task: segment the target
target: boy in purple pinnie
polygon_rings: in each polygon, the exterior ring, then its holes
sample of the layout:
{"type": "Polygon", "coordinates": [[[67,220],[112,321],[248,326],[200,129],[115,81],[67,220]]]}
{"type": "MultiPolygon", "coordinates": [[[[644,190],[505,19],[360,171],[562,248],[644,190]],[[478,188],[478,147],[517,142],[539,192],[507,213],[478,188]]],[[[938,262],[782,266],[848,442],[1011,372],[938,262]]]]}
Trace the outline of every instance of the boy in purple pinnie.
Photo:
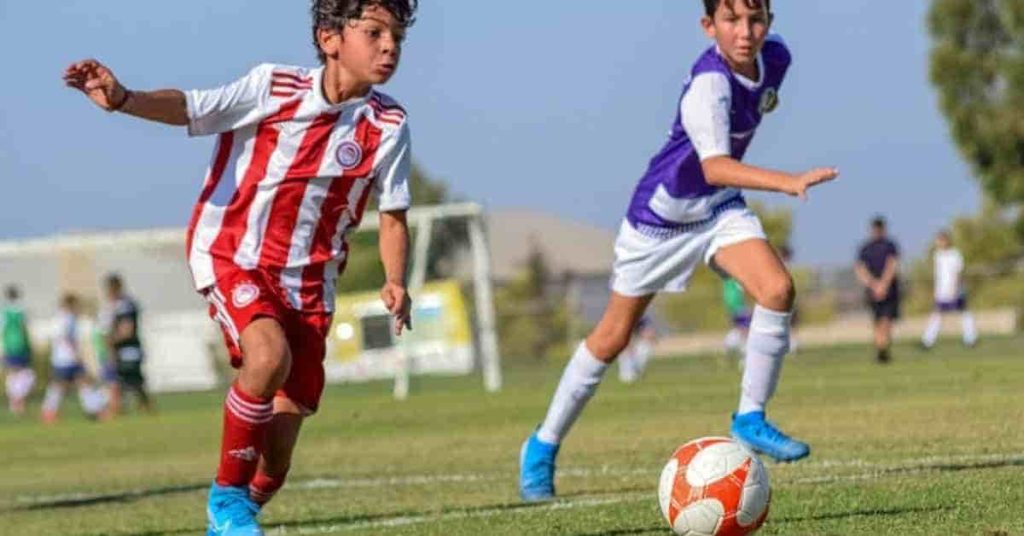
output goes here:
{"type": "Polygon", "coordinates": [[[657,292],[682,292],[700,261],[738,280],[756,302],[750,326],[739,407],[730,426],[735,439],[778,460],[793,461],[809,455],[809,445],[786,436],[765,418],[764,408],[776,388],[783,356],[787,353],[794,291],[791,275],[767,241],[758,218],[747,208],[741,189],[779,192],[804,198],[810,188],[838,177],[835,168],[818,168],[795,175],[746,165],[740,162],[763,116],[777,109],[780,87],[791,62],[790,51],[779,37],[768,34],[773,17],[769,0],[704,0],[705,16],[700,20],[706,34],[716,43],[698,58],[685,85],[670,136],[639,182],[616,241],[610,301],[600,322],[577,349],[566,367],[543,423],[524,443],[520,455],[520,495],[526,500],[542,500],[554,497],[554,471],[558,447],[600,383],[605,371],[628,343],[633,327],[657,292]]]}

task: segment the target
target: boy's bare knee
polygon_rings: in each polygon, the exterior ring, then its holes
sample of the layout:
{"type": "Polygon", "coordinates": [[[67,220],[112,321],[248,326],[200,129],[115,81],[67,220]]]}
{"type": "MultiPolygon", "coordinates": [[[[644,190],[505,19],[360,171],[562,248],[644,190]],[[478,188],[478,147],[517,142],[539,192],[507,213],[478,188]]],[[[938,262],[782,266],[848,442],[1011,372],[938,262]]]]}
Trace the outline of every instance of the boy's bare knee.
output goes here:
{"type": "Polygon", "coordinates": [[[279,323],[272,319],[259,319],[246,328],[242,334],[243,365],[239,378],[254,395],[269,396],[282,386],[289,373],[291,365],[291,356],[286,337],[279,323]]]}
{"type": "Polygon", "coordinates": [[[613,362],[617,357],[621,351],[625,349],[629,342],[630,333],[629,331],[614,329],[606,329],[604,330],[595,330],[587,340],[586,344],[591,353],[598,359],[607,363],[613,362]]]}
{"type": "Polygon", "coordinates": [[[773,279],[765,284],[760,290],[759,294],[756,298],[759,305],[778,311],[787,311],[791,310],[795,301],[795,286],[791,276],[785,275],[773,279]]]}

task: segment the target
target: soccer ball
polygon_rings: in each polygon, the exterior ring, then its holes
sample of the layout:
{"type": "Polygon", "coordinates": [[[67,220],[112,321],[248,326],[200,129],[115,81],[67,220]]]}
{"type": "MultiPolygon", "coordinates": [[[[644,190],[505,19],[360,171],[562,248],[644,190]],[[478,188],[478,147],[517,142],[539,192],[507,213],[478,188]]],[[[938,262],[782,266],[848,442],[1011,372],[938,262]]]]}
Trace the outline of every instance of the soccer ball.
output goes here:
{"type": "Polygon", "coordinates": [[[709,437],[690,441],[676,450],[662,471],[659,486],[659,499],[662,512],[674,532],[681,536],[745,536],[759,529],[767,517],[771,493],[767,472],[763,464],[750,450],[729,438],[709,437]]]}

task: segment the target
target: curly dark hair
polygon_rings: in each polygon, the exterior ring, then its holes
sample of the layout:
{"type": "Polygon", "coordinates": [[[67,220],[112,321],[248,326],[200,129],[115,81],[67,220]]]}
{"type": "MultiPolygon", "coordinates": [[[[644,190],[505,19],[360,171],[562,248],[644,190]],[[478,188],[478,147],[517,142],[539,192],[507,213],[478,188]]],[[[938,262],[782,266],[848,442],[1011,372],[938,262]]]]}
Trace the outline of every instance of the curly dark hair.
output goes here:
{"type": "Polygon", "coordinates": [[[379,6],[389,11],[399,24],[405,28],[412,26],[415,21],[415,13],[418,7],[418,0],[312,0],[311,6],[313,43],[321,63],[325,62],[325,57],[319,46],[317,31],[321,29],[341,29],[348,21],[358,19],[362,16],[364,10],[371,6],[379,6]]]}
{"type": "MultiPolygon", "coordinates": [[[[705,10],[707,17],[712,17],[718,6],[725,2],[729,2],[730,7],[735,0],[703,0],[705,10]]],[[[770,14],[771,10],[771,0],[743,0],[748,7],[752,9],[758,9],[764,7],[770,14]]]]}

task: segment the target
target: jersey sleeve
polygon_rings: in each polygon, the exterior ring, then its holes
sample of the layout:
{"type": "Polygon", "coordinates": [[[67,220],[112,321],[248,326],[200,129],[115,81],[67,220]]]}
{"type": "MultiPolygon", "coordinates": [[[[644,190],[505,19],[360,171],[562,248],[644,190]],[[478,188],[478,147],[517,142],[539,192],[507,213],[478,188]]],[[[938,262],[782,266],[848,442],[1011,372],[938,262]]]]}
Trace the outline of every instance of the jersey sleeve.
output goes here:
{"type": "Polygon", "coordinates": [[[900,254],[899,248],[895,242],[889,240],[888,245],[888,255],[897,258],[901,255],[900,254]]]}
{"type": "Polygon", "coordinates": [[[862,245],[859,249],[856,256],[857,262],[862,264],[867,265],[868,261],[868,255],[867,251],[868,249],[867,245],[862,245]]]}
{"type": "Polygon", "coordinates": [[[382,212],[404,210],[410,208],[411,200],[409,183],[412,166],[411,161],[411,139],[409,127],[407,122],[403,122],[397,130],[382,140],[380,148],[381,156],[376,171],[376,179],[374,183],[374,192],[378,200],[378,210],[382,212]]]}
{"type": "Polygon", "coordinates": [[[185,92],[189,122],[188,131],[191,136],[213,135],[233,130],[260,120],[265,113],[269,99],[273,65],[269,64],[261,64],[236,81],[217,88],[190,90],[185,92]]]}
{"type": "Polygon", "coordinates": [[[701,161],[714,157],[731,155],[730,125],[731,87],[728,77],[718,72],[701,73],[694,77],[681,101],[681,118],[683,126],[701,161]]]}

